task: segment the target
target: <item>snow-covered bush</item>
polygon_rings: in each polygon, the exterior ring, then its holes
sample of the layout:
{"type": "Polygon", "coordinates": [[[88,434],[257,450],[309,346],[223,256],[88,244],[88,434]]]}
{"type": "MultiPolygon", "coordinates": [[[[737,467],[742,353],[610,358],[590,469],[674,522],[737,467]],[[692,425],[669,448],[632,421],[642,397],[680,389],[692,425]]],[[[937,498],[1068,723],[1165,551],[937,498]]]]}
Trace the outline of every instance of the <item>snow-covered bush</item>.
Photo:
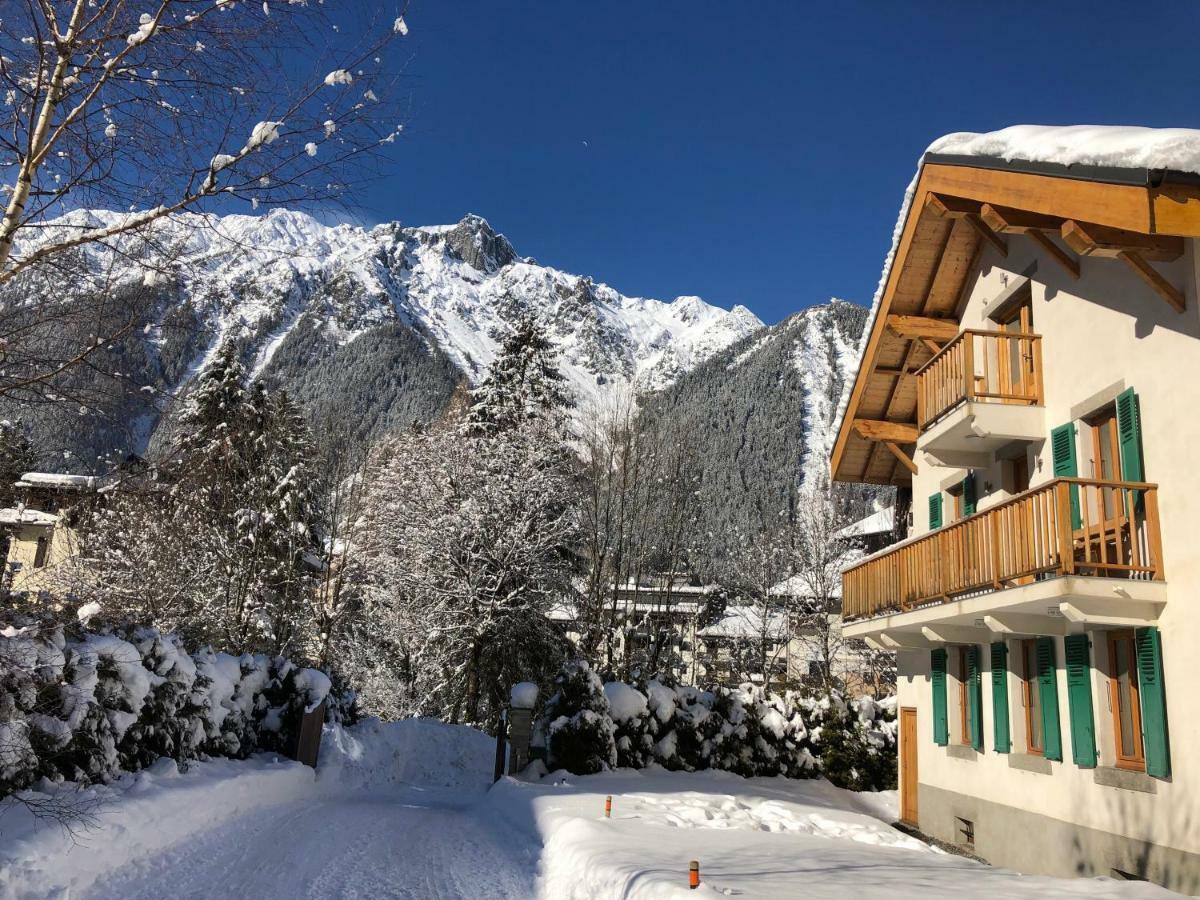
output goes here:
{"type": "Polygon", "coordinates": [[[108,782],[120,773],[144,768],[163,756],[181,762],[213,756],[245,757],[257,750],[289,750],[303,713],[317,707],[331,692],[330,678],[318,670],[298,668],[284,658],[259,655],[230,656],[207,648],[190,655],[177,636],[146,628],[66,637],[60,627],[41,626],[9,627],[0,630],[0,797],[29,786],[41,777],[85,783],[108,782]]]}
{"type": "Polygon", "coordinates": [[[614,740],[614,725],[601,680],[584,660],[575,660],[566,664],[555,680],[557,689],[543,709],[545,739],[548,755],[558,766],[580,774],[593,774],[617,765],[617,752],[614,740]]]}
{"type": "Polygon", "coordinates": [[[570,664],[559,678],[560,689],[543,710],[539,725],[547,739],[547,763],[551,769],[564,768],[583,775],[612,765],[609,748],[615,736],[616,765],[634,768],[655,764],[678,770],[722,769],[748,777],[777,775],[795,778],[825,776],[836,785],[857,790],[878,790],[896,786],[895,699],[877,701],[869,697],[848,700],[836,692],[824,697],[806,696],[797,692],[773,693],[753,684],[704,691],[688,686],[672,687],[657,679],[635,686],[612,680],[601,688],[597,678],[582,662],[570,664]]]}

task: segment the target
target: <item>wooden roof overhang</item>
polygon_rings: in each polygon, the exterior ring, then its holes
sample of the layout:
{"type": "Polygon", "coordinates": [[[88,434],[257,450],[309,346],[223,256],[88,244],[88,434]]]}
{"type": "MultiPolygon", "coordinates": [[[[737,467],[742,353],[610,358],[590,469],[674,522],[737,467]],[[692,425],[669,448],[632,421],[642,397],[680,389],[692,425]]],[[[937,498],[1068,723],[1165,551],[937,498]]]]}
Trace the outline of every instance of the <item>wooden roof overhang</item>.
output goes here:
{"type": "Polygon", "coordinates": [[[1013,163],[969,157],[927,157],[920,171],[860,365],[830,457],[833,480],[890,485],[907,485],[916,469],[913,454],[918,432],[915,372],[958,333],[961,301],[984,245],[1006,256],[1008,235],[1021,234],[1034,239],[1053,262],[1078,278],[1080,255],[1120,258],[1175,309],[1183,311],[1185,296],[1158,273],[1149,260],[1177,258],[1183,251],[1182,237],[1200,237],[1200,179],[1193,176],[1133,169],[1103,169],[1013,163]]]}

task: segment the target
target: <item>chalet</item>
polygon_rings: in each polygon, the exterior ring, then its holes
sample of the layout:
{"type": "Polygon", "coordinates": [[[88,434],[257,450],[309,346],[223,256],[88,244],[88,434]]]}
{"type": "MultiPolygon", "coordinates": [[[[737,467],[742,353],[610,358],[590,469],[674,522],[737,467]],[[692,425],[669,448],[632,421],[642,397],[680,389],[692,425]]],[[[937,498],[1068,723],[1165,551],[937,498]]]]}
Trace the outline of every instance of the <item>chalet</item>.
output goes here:
{"type": "Polygon", "coordinates": [[[1200,638],[1197,459],[1200,436],[1200,329],[1200,130],[1024,126],[987,135],[951,135],[930,147],[907,194],[863,340],[858,372],[844,399],[831,454],[832,475],[839,481],[891,485],[913,510],[905,538],[852,563],[843,574],[844,634],[897,652],[902,818],[933,837],[965,845],[991,862],[1030,872],[1148,879],[1188,894],[1200,892],[1200,701],[1189,668],[1200,638]]]}
{"type": "Polygon", "coordinates": [[[5,586],[11,590],[56,593],[61,586],[56,575],[62,563],[74,556],[77,551],[72,517],[81,500],[96,494],[101,480],[93,476],[52,473],[27,472],[14,485],[19,501],[15,507],[0,509],[0,526],[7,539],[7,551],[4,568],[5,586]]]}

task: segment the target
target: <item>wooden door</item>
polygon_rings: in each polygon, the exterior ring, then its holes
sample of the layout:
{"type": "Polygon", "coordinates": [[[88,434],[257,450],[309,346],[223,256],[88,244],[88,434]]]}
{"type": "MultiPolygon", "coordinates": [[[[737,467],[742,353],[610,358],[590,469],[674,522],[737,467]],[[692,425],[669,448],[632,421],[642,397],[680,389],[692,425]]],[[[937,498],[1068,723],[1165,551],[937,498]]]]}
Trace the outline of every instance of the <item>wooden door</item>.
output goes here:
{"type": "Polygon", "coordinates": [[[918,822],[917,791],[918,776],[917,761],[917,709],[905,707],[900,709],[900,812],[901,820],[915,826],[918,822]]]}

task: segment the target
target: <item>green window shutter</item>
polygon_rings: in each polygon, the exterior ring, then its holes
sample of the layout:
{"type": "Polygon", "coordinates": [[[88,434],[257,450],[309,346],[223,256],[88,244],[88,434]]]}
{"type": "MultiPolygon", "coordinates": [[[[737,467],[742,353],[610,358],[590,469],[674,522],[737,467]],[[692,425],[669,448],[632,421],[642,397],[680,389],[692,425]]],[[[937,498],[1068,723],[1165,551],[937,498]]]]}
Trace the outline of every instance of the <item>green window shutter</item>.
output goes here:
{"type": "Polygon", "coordinates": [[[943,521],[943,501],[942,494],[939,492],[930,496],[929,501],[929,528],[932,530],[942,527],[943,521]]]}
{"type": "Polygon", "coordinates": [[[972,472],[967,475],[962,482],[963,500],[963,506],[964,514],[968,516],[974,514],[977,510],[977,495],[975,474],[972,472]]]}
{"type": "Polygon", "coordinates": [[[1051,760],[1062,761],[1062,751],[1053,637],[1039,637],[1037,645],[1038,689],[1043,721],[1043,736],[1044,758],[1051,760]]]}
{"type": "Polygon", "coordinates": [[[945,649],[936,649],[931,651],[931,678],[933,698],[933,710],[934,742],[943,746],[948,744],[947,694],[946,687],[946,669],[947,655],[945,649]]]}
{"type": "MultiPolygon", "coordinates": [[[[1051,430],[1051,445],[1053,464],[1053,474],[1057,477],[1078,477],[1078,467],[1074,423],[1068,423],[1051,430]]],[[[1073,485],[1070,490],[1070,499],[1073,528],[1078,529],[1082,526],[1078,485],[1073,485]]]]}
{"type": "MultiPolygon", "coordinates": [[[[1121,472],[1122,479],[1126,481],[1140,482],[1145,480],[1145,476],[1142,449],[1139,400],[1131,387],[1117,396],[1116,403],[1117,424],[1121,472]]],[[[1135,495],[1136,510],[1141,511],[1143,500],[1143,492],[1138,491],[1135,495]]]]}
{"type": "Polygon", "coordinates": [[[1011,749],[1007,679],[1007,646],[1003,641],[991,643],[991,670],[995,751],[1001,753],[1008,753],[1011,749]]]}
{"type": "Polygon", "coordinates": [[[1144,753],[1147,773],[1156,777],[1166,778],[1170,776],[1170,755],[1161,646],[1161,635],[1155,626],[1135,629],[1135,636],[1141,705],[1144,753]]]}
{"type": "Polygon", "coordinates": [[[1096,766],[1096,748],[1092,698],[1091,674],[1088,635],[1069,635],[1065,640],[1065,664],[1067,679],[1069,712],[1073,757],[1074,762],[1080,767],[1091,768],[1096,766]]]}
{"type": "Polygon", "coordinates": [[[967,658],[968,716],[970,744],[977,751],[983,751],[982,679],[981,672],[980,648],[976,644],[968,647],[967,658]]]}

